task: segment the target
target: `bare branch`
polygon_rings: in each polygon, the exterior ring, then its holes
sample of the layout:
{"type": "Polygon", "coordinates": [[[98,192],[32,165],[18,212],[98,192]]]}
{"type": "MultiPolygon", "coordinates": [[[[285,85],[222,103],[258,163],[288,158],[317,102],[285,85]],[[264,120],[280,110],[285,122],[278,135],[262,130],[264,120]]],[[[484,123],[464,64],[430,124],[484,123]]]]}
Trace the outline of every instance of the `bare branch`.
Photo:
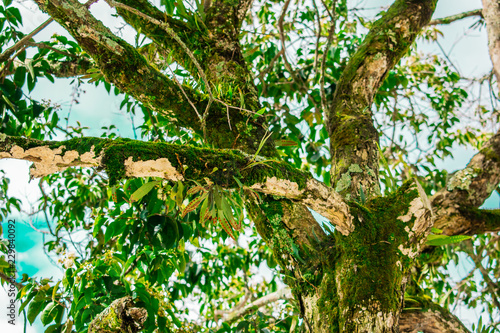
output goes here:
{"type": "Polygon", "coordinates": [[[449,24],[458,20],[474,16],[478,16],[482,18],[483,14],[481,9],[478,9],[470,11],[461,13],[442,18],[431,20],[428,25],[433,26],[431,25],[449,24]]]}
{"type": "Polygon", "coordinates": [[[32,37],[42,30],[47,26],[53,21],[53,18],[49,18],[38,27],[30,33],[29,34],[25,36],[14,45],[8,49],[0,55],[0,63],[5,63],[10,57],[14,53],[22,48],[26,45],[26,43],[30,41],[32,37]]]}
{"type": "Polygon", "coordinates": [[[236,321],[240,318],[256,311],[260,308],[269,304],[276,302],[280,300],[287,300],[293,298],[291,291],[291,289],[287,287],[279,290],[273,293],[267,295],[256,300],[241,308],[226,315],[224,321],[230,325],[236,321]]]}

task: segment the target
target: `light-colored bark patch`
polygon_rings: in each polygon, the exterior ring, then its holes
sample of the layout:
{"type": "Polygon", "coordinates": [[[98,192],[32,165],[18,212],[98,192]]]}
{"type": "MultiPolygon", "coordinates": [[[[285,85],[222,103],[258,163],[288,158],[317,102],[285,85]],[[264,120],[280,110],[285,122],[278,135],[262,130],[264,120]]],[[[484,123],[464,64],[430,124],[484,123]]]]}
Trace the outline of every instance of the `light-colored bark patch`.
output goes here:
{"type": "Polygon", "coordinates": [[[266,182],[262,184],[253,184],[250,188],[258,191],[264,193],[269,194],[291,198],[299,196],[303,191],[300,191],[297,182],[292,182],[286,179],[277,179],[277,177],[267,177],[266,182]]]}
{"type": "Polygon", "coordinates": [[[311,209],[328,219],[336,228],[340,232],[346,236],[354,230],[353,219],[349,211],[349,207],[340,195],[331,188],[316,180],[312,179],[308,180],[305,189],[299,190],[298,184],[285,179],[278,179],[275,177],[268,177],[265,183],[258,183],[251,186],[250,189],[260,192],[272,195],[281,196],[304,203],[311,209]]]}
{"type": "Polygon", "coordinates": [[[42,177],[53,173],[62,171],[68,167],[76,165],[87,167],[99,166],[100,162],[100,158],[96,158],[93,150],[82,155],[86,158],[83,160],[80,155],[77,151],[67,151],[62,154],[63,150],[66,146],[62,146],[52,149],[47,146],[36,147],[25,150],[21,147],[16,145],[11,148],[10,152],[0,152],[0,158],[12,158],[31,161],[35,163],[30,170],[31,177],[42,177]]]}
{"type": "Polygon", "coordinates": [[[133,161],[133,157],[129,157],[124,163],[126,176],[131,177],[159,177],[174,181],[184,180],[184,177],[175,169],[167,158],[160,158],[156,160],[142,161],[133,161]]]}

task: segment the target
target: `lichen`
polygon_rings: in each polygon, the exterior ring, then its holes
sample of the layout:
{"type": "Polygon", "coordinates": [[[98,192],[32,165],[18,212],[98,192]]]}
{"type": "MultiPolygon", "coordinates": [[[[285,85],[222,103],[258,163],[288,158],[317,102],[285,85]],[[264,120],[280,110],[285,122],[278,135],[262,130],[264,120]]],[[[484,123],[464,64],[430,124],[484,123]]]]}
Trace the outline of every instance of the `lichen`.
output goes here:
{"type": "Polygon", "coordinates": [[[341,192],[348,188],[351,184],[351,177],[349,173],[350,172],[347,172],[343,174],[337,183],[335,190],[338,192],[341,192]]]}
{"type": "Polygon", "coordinates": [[[458,171],[456,173],[450,180],[447,187],[448,191],[452,191],[455,189],[465,190],[468,191],[473,179],[479,175],[480,175],[481,171],[480,169],[476,169],[469,167],[458,171]]]}

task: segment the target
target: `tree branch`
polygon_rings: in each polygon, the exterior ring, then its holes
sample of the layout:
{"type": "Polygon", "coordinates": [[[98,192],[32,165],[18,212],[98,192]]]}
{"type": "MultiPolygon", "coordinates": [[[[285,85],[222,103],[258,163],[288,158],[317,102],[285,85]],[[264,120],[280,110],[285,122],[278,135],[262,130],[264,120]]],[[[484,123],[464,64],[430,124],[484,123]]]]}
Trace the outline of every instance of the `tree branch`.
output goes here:
{"type": "Polygon", "coordinates": [[[460,20],[464,18],[475,16],[483,17],[482,9],[478,9],[474,10],[453,15],[442,18],[431,20],[428,25],[430,26],[435,25],[445,24],[449,24],[458,20],[460,20]]]}
{"type": "MultiPolygon", "coordinates": [[[[110,184],[114,185],[119,179],[134,177],[159,177],[173,181],[186,180],[204,182],[205,177],[225,188],[239,188],[235,177],[249,190],[286,198],[310,207],[328,219],[342,233],[347,235],[353,228],[348,206],[337,193],[305,172],[298,170],[286,162],[273,160],[265,160],[236,150],[199,148],[165,143],[155,143],[124,139],[113,140],[100,138],[76,138],[65,141],[44,141],[26,138],[0,135],[0,158],[13,158],[35,162],[30,171],[32,177],[39,177],[61,171],[71,166],[94,167],[105,169],[109,177],[110,184]]],[[[296,237],[305,239],[310,236],[310,229],[300,231],[297,228],[296,237]]],[[[319,237],[322,232],[319,228],[316,233],[319,237]]]]}
{"type": "Polygon", "coordinates": [[[410,0],[397,0],[389,9],[384,16],[375,23],[358,50],[349,61],[338,82],[331,107],[327,114],[328,131],[330,135],[331,143],[330,149],[332,158],[332,181],[335,188],[343,195],[352,198],[358,197],[361,190],[368,196],[377,195],[379,191],[378,170],[379,166],[378,153],[378,134],[373,123],[371,105],[375,94],[389,72],[400,60],[406,53],[424,26],[429,22],[435,7],[437,0],[414,1],[410,0]]]}
{"type": "MultiPolygon", "coordinates": [[[[75,38],[79,44],[94,60],[108,82],[115,84],[119,89],[130,94],[135,98],[151,108],[165,114],[174,116],[172,120],[177,122],[181,125],[200,131],[201,127],[196,114],[188,104],[177,84],[168,78],[148,63],[144,57],[136,50],[124,41],[111,33],[109,29],[93,17],[85,6],[74,0],[64,1],[64,5],[60,0],[53,0],[47,1],[37,0],[39,7],[47,12],[75,38]]],[[[206,97],[198,93],[191,87],[184,84],[183,88],[198,109],[203,110],[208,102],[206,97]]]]}
{"type": "Polygon", "coordinates": [[[224,321],[230,325],[232,324],[240,318],[245,316],[256,311],[260,308],[269,304],[276,302],[280,300],[288,300],[293,298],[290,288],[286,287],[260,298],[250,303],[242,308],[232,312],[231,312],[225,316],[224,321]]]}
{"type": "Polygon", "coordinates": [[[466,233],[471,234],[497,230],[498,226],[498,222],[497,216],[494,212],[488,211],[479,211],[478,209],[497,187],[500,182],[500,131],[495,134],[471,160],[464,169],[458,171],[454,175],[448,182],[447,186],[434,195],[431,200],[436,216],[435,228],[443,229],[445,234],[450,235],[466,233]],[[482,222],[480,218],[489,218],[482,222]]]}
{"type": "Polygon", "coordinates": [[[42,30],[54,20],[50,18],[49,18],[38,27],[30,33],[24,37],[11,47],[3,52],[0,56],[0,63],[5,63],[10,57],[14,53],[22,48],[26,45],[26,43],[30,41],[32,37],[42,30]]]}
{"type": "Polygon", "coordinates": [[[137,31],[139,31],[144,34],[159,46],[165,50],[167,54],[171,51],[174,59],[181,65],[193,73],[194,65],[182,46],[181,43],[191,50],[197,50],[196,45],[204,42],[196,37],[195,32],[184,22],[176,20],[162,12],[146,0],[121,0],[119,1],[114,1],[117,5],[109,4],[114,6],[118,14],[137,31]],[[165,34],[165,29],[162,24],[167,26],[170,30],[174,32],[175,37],[170,33],[165,34]],[[130,8],[136,10],[131,12],[130,8]]]}

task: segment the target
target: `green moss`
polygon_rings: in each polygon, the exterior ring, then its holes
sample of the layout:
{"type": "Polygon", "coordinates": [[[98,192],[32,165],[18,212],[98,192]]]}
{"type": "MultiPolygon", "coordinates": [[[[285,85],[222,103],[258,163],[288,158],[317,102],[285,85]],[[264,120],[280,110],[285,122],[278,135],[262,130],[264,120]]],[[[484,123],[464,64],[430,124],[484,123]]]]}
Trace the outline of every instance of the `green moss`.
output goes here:
{"type": "Polygon", "coordinates": [[[323,314],[321,319],[325,319],[327,322],[325,326],[332,328],[330,332],[335,333],[339,332],[339,314],[338,303],[339,303],[337,287],[335,281],[335,277],[333,272],[323,274],[325,275],[321,284],[320,291],[321,296],[318,302],[319,311],[323,314]]]}
{"type": "Polygon", "coordinates": [[[401,287],[402,279],[411,266],[412,261],[406,256],[401,254],[398,246],[408,241],[408,234],[405,228],[408,224],[396,219],[399,215],[407,213],[410,202],[419,195],[417,190],[408,190],[412,183],[406,183],[395,194],[385,197],[378,197],[367,202],[365,206],[354,202],[350,203],[351,213],[354,218],[355,229],[347,237],[335,232],[336,248],[341,258],[335,263],[336,274],[342,288],[342,293],[349,296],[344,299],[340,307],[350,311],[370,304],[374,301],[378,302],[381,311],[385,312],[390,311],[397,312],[402,295],[401,287]]]}

